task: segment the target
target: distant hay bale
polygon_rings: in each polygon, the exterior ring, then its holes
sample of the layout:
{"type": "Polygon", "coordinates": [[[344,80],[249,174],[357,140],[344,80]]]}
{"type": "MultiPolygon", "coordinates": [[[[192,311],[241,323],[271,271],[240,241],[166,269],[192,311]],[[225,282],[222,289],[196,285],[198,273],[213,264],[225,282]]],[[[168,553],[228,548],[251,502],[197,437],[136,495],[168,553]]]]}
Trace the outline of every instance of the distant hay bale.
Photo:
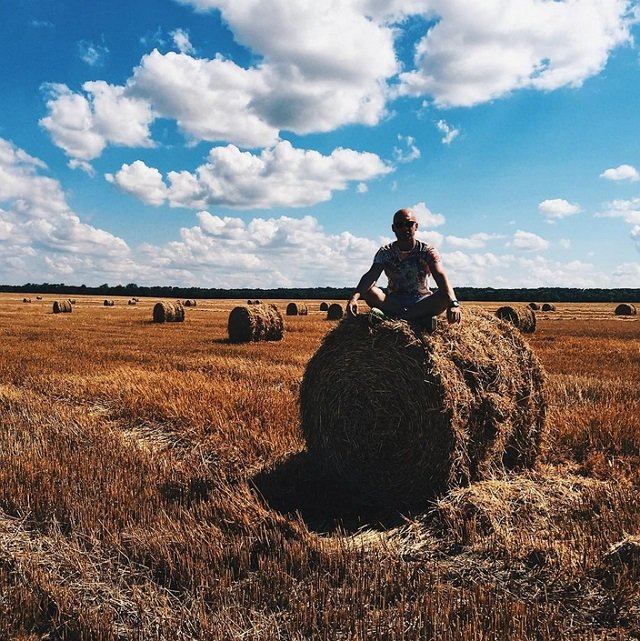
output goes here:
{"type": "Polygon", "coordinates": [[[23,298],[23,303],[30,303],[32,302],[31,298],[23,298]]]}
{"type": "Polygon", "coordinates": [[[628,303],[620,303],[615,309],[615,315],[625,315],[623,316],[637,315],[637,310],[635,305],[628,303]]]}
{"type": "Polygon", "coordinates": [[[555,304],[549,303],[544,303],[542,306],[542,311],[548,312],[551,311],[556,311],[556,307],[555,304]]]}
{"type": "Polygon", "coordinates": [[[290,316],[293,315],[308,315],[308,308],[306,304],[302,303],[296,303],[292,302],[287,305],[286,310],[286,315],[290,316]]]}
{"type": "Polygon", "coordinates": [[[128,300],[128,305],[135,305],[137,304],[137,300],[132,298],[128,300]]]}
{"type": "Polygon", "coordinates": [[[76,303],[76,299],[68,299],[71,305],[75,305],[76,303]]]}
{"type": "Polygon", "coordinates": [[[328,311],[329,307],[328,303],[324,302],[322,302],[319,307],[320,311],[328,311]]]}
{"type": "Polygon", "coordinates": [[[545,378],[540,362],[517,330],[481,310],[468,310],[461,325],[441,324],[433,334],[416,330],[406,321],[373,319],[369,314],[346,319],[329,332],[307,366],[300,389],[301,426],[309,452],[328,473],[335,475],[364,502],[385,505],[409,504],[426,499],[436,492],[485,478],[502,469],[520,469],[532,466],[539,452],[546,411],[545,378]]]}
{"type": "Polygon", "coordinates": [[[525,305],[515,305],[511,306],[503,306],[497,309],[496,316],[500,319],[509,323],[524,333],[533,333],[536,328],[536,316],[533,310],[525,305]]]}
{"type": "Polygon", "coordinates": [[[104,306],[113,306],[115,305],[115,301],[110,299],[105,299],[103,303],[104,306]]]}
{"type": "Polygon", "coordinates": [[[258,305],[263,303],[260,300],[256,299],[248,299],[247,301],[247,305],[258,305]]]}
{"type": "Polygon", "coordinates": [[[343,306],[337,303],[333,303],[328,307],[327,320],[339,320],[343,318],[344,312],[343,306]]]}
{"type": "Polygon", "coordinates": [[[188,299],[184,301],[183,305],[186,307],[193,307],[197,306],[197,304],[196,300],[192,299],[188,299]]]}
{"type": "Polygon", "coordinates": [[[72,306],[68,300],[57,300],[53,302],[52,309],[53,313],[72,313],[72,306]]]}
{"type": "Polygon", "coordinates": [[[529,308],[535,311],[540,310],[540,306],[538,303],[534,302],[530,302],[528,305],[529,308]]]}
{"type": "Polygon", "coordinates": [[[228,326],[229,342],[238,343],[258,341],[275,341],[283,339],[284,327],[282,315],[275,305],[254,304],[245,306],[237,306],[231,312],[228,319],[228,326]]]}
{"type": "Polygon", "coordinates": [[[36,300],[42,300],[42,296],[36,296],[36,300]]]}
{"type": "Polygon", "coordinates": [[[180,302],[175,303],[167,302],[159,302],[154,305],[153,312],[153,322],[157,323],[172,322],[183,322],[185,315],[184,308],[180,302]]]}

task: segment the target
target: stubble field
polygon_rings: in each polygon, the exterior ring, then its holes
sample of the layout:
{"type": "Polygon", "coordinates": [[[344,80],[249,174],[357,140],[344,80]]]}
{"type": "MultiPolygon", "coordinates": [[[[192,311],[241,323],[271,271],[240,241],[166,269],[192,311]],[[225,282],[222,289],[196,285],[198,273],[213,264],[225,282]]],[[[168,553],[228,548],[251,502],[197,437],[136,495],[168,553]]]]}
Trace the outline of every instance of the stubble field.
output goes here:
{"type": "Polygon", "coordinates": [[[497,478],[456,490],[408,514],[371,514],[354,505],[340,484],[322,474],[306,456],[299,428],[298,389],[306,364],[333,325],[311,300],[307,317],[285,317],[285,339],[279,342],[234,345],[227,342],[227,317],[238,301],[198,301],[183,323],[151,324],[152,299],[142,299],[135,307],[122,298],[109,308],[99,298],[77,297],[72,314],[51,314],[52,296],[24,304],[21,296],[1,294],[0,304],[0,639],[106,639],[466,640],[638,639],[640,629],[640,321],[613,316],[614,304],[558,304],[556,312],[538,313],[538,330],[527,338],[548,373],[549,399],[547,434],[538,466],[522,475],[497,478]]]}

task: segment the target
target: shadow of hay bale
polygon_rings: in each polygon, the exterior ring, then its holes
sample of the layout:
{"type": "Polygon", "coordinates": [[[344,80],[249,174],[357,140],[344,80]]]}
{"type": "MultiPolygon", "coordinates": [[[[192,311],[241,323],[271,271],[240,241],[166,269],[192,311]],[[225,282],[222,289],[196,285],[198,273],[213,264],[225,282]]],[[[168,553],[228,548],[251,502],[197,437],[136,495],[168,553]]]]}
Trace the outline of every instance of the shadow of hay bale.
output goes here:
{"type": "MultiPolygon", "coordinates": [[[[359,502],[357,496],[349,492],[339,478],[326,472],[307,451],[292,456],[271,470],[262,472],[250,479],[250,484],[270,508],[284,515],[299,515],[309,530],[317,533],[354,532],[363,527],[374,529],[385,529],[396,526],[404,522],[404,517],[396,510],[383,509],[359,502]]],[[[426,504],[416,508],[424,508],[426,504]]]]}
{"type": "Polygon", "coordinates": [[[309,450],[329,475],[334,474],[362,503],[403,509],[438,493],[506,471],[530,468],[538,457],[546,412],[545,375],[537,358],[518,331],[485,312],[468,310],[463,324],[439,327],[434,333],[421,332],[404,321],[380,320],[364,314],[344,321],[328,334],[305,370],[300,392],[301,427],[309,450]]]}

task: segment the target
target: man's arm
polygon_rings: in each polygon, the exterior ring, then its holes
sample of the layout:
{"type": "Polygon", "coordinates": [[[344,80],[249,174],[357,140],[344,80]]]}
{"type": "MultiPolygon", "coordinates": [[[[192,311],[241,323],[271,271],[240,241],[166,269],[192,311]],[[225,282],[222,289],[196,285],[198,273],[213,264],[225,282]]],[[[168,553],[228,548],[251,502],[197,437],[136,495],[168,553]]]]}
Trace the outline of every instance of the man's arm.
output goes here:
{"type": "MultiPolygon", "coordinates": [[[[430,266],[430,270],[438,289],[438,291],[443,293],[450,303],[457,300],[456,295],[449,281],[440,261],[437,261],[430,266]]],[[[447,319],[449,323],[455,323],[460,321],[461,317],[460,308],[448,306],[447,309],[447,319]]]]}
{"type": "Polygon", "coordinates": [[[375,285],[383,270],[383,265],[379,263],[374,263],[371,267],[361,278],[354,293],[347,304],[347,313],[351,316],[356,316],[358,312],[358,308],[357,301],[363,296],[375,285]]]}

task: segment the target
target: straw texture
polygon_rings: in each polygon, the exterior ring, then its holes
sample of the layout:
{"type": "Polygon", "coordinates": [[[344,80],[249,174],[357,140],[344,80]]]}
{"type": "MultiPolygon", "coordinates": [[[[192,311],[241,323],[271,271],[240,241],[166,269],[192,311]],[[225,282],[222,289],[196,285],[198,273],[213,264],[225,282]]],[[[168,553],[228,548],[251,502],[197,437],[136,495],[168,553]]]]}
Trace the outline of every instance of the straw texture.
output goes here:
{"type": "Polygon", "coordinates": [[[181,303],[159,302],[154,305],[153,312],[153,322],[159,323],[170,322],[184,322],[185,314],[184,308],[181,303]]]}
{"type": "Polygon", "coordinates": [[[532,466],[538,456],[546,411],[543,370],[538,360],[517,330],[482,311],[469,309],[461,325],[441,325],[433,334],[413,329],[406,321],[381,320],[366,314],[346,319],[328,334],[305,370],[300,392],[301,426],[309,451],[327,471],[338,477],[365,503],[402,505],[421,501],[438,492],[484,478],[504,469],[518,469],[532,466]]]}
{"type": "Polygon", "coordinates": [[[512,306],[502,306],[496,310],[496,316],[500,319],[512,325],[524,333],[531,333],[535,332],[536,326],[536,316],[533,310],[526,305],[514,305],[512,306]]]}
{"type": "Polygon", "coordinates": [[[229,342],[238,343],[258,341],[275,341],[283,339],[284,327],[282,315],[275,305],[254,304],[245,306],[237,306],[231,312],[228,319],[228,326],[229,342]]]}

